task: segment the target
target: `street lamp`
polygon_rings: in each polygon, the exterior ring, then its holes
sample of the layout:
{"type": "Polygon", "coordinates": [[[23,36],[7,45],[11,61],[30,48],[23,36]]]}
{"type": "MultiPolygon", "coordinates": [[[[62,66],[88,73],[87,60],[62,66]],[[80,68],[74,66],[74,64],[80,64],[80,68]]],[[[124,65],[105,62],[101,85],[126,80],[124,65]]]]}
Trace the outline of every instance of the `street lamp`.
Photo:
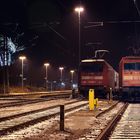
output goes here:
{"type": "Polygon", "coordinates": [[[24,60],[27,58],[24,56],[20,56],[19,59],[21,60],[22,64],[21,79],[22,89],[23,91],[24,81],[24,70],[23,72],[24,60]]]}
{"type": "Polygon", "coordinates": [[[45,63],[44,65],[46,69],[46,78],[45,76],[46,82],[46,89],[47,91],[47,86],[48,78],[48,74],[47,73],[48,67],[50,64],[49,63],[45,63]]]}
{"type": "Polygon", "coordinates": [[[73,85],[73,75],[75,71],[73,70],[70,71],[71,75],[71,82],[73,85]]]}
{"type": "Polygon", "coordinates": [[[80,24],[81,26],[81,21],[80,16],[82,11],[83,13],[84,9],[84,8],[80,6],[75,8],[75,12],[79,13],[78,14],[79,28],[79,64],[80,66],[81,56],[81,31],[80,28],[81,30],[80,24]]]}
{"type": "Polygon", "coordinates": [[[62,72],[64,68],[65,67],[59,67],[60,73],[60,80],[62,83],[62,72]]]}

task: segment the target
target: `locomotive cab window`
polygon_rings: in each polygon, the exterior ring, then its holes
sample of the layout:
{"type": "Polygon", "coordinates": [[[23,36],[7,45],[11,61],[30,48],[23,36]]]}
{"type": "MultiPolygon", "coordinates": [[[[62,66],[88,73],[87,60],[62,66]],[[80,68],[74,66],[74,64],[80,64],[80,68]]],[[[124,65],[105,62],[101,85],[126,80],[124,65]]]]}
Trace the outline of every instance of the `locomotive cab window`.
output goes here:
{"type": "Polygon", "coordinates": [[[125,63],[124,66],[124,70],[140,70],[140,63],[138,62],[136,63],[125,63]]]}
{"type": "Polygon", "coordinates": [[[89,63],[91,64],[82,64],[81,67],[81,71],[86,72],[102,72],[103,70],[103,64],[93,63],[89,63]]]}

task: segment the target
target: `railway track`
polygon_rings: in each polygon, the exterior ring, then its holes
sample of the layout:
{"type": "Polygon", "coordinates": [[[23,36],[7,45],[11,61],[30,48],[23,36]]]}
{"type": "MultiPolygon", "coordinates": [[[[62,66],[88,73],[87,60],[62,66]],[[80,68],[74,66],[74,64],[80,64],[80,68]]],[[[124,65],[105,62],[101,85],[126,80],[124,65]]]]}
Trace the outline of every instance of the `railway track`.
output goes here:
{"type": "Polygon", "coordinates": [[[81,137],[76,140],[107,140],[107,138],[109,135],[110,130],[107,128],[110,126],[110,122],[112,122],[112,121],[115,117],[118,111],[119,113],[121,109],[125,107],[124,103],[120,102],[119,102],[115,104],[109,108],[103,111],[96,116],[96,121],[94,123],[93,127],[90,128],[84,135],[80,136],[81,137]]]}
{"type": "MultiPolygon", "coordinates": [[[[113,130],[116,124],[120,119],[122,115],[126,109],[128,105],[128,103],[125,103],[119,110],[116,114],[116,115],[111,118],[109,122],[108,124],[107,122],[105,129],[104,127],[102,132],[101,130],[101,132],[96,139],[97,140],[107,140],[109,136],[113,130]]],[[[111,112],[113,110],[112,108],[111,112]]]]}
{"type": "Polygon", "coordinates": [[[140,140],[140,112],[139,107],[140,109],[140,104],[130,104],[126,103],[116,115],[105,128],[100,134],[96,140],[124,140],[133,139],[140,140]]]}
{"type": "Polygon", "coordinates": [[[2,94],[1,93],[0,98],[12,98],[10,97],[19,98],[17,99],[21,98],[25,98],[40,97],[50,97],[51,95],[51,97],[55,96],[64,95],[69,95],[73,92],[70,90],[66,90],[62,91],[58,91],[44,92],[46,91],[42,92],[35,92],[21,93],[13,94],[15,93],[7,94],[2,94]]]}
{"type": "MultiPolygon", "coordinates": [[[[0,118],[0,135],[3,136],[1,135],[6,135],[8,133],[9,135],[9,133],[17,130],[22,129],[29,126],[37,123],[48,119],[52,117],[54,117],[60,113],[60,109],[58,105],[57,106],[53,106],[46,108],[34,111],[28,112],[21,114],[14,115],[3,118],[0,118]]],[[[85,106],[89,103],[86,101],[77,101],[79,102],[74,102],[66,103],[65,106],[65,112],[69,112],[81,107],[85,106]]],[[[1,136],[0,138],[1,140],[1,136]]]]}
{"type": "MultiPolygon", "coordinates": [[[[50,105],[46,107],[42,107],[34,109],[30,109],[26,111],[20,111],[22,112],[17,111],[13,111],[7,115],[3,115],[5,116],[1,115],[0,118],[0,122],[8,120],[22,116],[23,116],[35,113],[44,111],[49,109],[53,109],[54,108],[59,107],[59,105],[50,105]]],[[[65,105],[71,104],[79,102],[78,100],[73,100],[75,101],[66,101],[65,105]]],[[[6,108],[5,111],[7,111],[6,108]]],[[[14,110],[13,107],[12,109],[14,110]]],[[[55,101],[57,101],[56,99],[55,101]]]]}
{"type": "Polygon", "coordinates": [[[140,104],[129,104],[121,119],[118,123],[115,129],[112,134],[109,138],[111,140],[126,139],[134,139],[139,140],[140,138],[140,112],[139,107],[140,109],[140,104]]]}
{"type": "Polygon", "coordinates": [[[89,130],[91,131],[87,133],[83,136],[76,140],[126,140],[133,139],[140,140],[140,108],[140,104],[130,104],[126,103],[120,106],[120,103],[117,103],[119,104],[111,108],[97,116],[98,121],[98,126],[95,125],[94,127],[89,130]],[[117,108],[115,107],[118,106],[117,108]],[[117,112],[116,114],[114,113],[117,112]],[[99,123],[100,122],[102,123],[99,123]]]}
{"type": "Polygon", "coordinates": [[[62,98],[66,98],[70,96],[70,93],[57,93],[53,94],[54,93],[50,94],[44,95],[39,95],[44,98],[31,99],[25,98],[15,98],[17,99],[13,98],[14,99],[10,98],[10,101],[8,98],[7,103],[5,97],[3,102],[3,97],[0,101],[0,108],[9,107],[19,106],[23,105],[36,103],[41,102],[43,102],[55,99],[62,98]],[[13,100],[17,100],[18,101],[13,101],[13,100]]]}

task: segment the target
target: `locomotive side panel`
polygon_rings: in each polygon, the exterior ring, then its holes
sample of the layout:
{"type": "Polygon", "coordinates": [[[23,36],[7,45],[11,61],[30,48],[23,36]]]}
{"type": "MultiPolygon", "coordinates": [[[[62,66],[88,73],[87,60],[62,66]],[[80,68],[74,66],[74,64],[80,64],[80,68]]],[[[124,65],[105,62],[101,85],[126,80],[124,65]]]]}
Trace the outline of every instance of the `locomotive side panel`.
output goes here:
{"type": "Polygon", "coordinates": [[[118,93],[119,89],[119,74],[115,71],[114,75],[115,73],[115,82],[114,80],[115,84],[114,82],[115,86],[115,91],[117,91],[118,93]]]}
{"type": "Polygon", "coordinates": [[[123,67],[122,64],[123,66],[122,61],[122,59],[119,64],[119,86],[121,89],[122,85],[122,72],[123,70],[122,71],[123,67]]]}
{"type": "Polygon", "coordinates": [[[104,78],[105,76],[106,82],[105,80],[104,84],[107,88],[107,89],[109,92],[111,87],[113,91],[114,91],[117,85],[118,81],[118,76],[117,78],[118,74],[110,65],[106,64],[105,67],[104,78]]]}
{"type": "Polygon", "coordinates": [[[132,59],[133,58],[129,59],[123,58],[120,64],[120,86],[123,87],[140,87],[140,58],[139,60],[134,58],[132,59]]]}
{"type": "Polygon", "coordinates": [[[134,98],[136,98],[140,96],[140,57],[123,57],[121,61],[119,67],[120,65],[120,90],[123,98],[130,100],[134,98]]]}

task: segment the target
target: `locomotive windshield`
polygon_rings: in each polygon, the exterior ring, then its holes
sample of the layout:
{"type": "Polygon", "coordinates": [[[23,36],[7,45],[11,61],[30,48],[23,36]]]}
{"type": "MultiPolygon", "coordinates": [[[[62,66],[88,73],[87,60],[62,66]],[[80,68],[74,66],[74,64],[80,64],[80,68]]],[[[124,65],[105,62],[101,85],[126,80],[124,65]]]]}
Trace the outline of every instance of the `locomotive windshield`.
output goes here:
{"type": "Polygon", "coordinates": [[[124,66],[124,70],[140,70],[140,63],[138,62],[134,63],[125,63],[124,66]]]}
{"type": "Polygon", "coordinates": [[[82,64],[81,67],[81,71],[84,72],[102,72],[103,70],[103,64],[94,63],[90,63],[88,64],[82,64]]]}

